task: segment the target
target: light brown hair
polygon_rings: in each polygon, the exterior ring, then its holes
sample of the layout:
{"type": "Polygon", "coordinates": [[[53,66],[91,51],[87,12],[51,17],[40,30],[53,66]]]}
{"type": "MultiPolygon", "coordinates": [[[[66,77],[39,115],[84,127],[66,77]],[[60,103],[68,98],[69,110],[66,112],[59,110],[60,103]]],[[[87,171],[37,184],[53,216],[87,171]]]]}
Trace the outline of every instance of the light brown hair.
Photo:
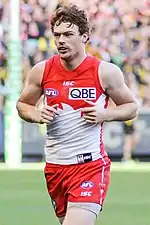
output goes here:
{"type": "Polygon", "coordinates": [[[78,25],[80,35],[84,35],[82,34],[87,33],[89,37],[89,25],[86,13],[85,12],[85,11],[79,8],[75,5],[64,5],[62,6],[61,6],[56,10],[52,16],[51,21],[51,29],[53,33],[54,31],[54,29],[55,23],[58,27],[62,22],[66,23],[67,22],[71,23],[69,25],[69,27],[73,25],[74,23],[77,27],[78,25]]]}

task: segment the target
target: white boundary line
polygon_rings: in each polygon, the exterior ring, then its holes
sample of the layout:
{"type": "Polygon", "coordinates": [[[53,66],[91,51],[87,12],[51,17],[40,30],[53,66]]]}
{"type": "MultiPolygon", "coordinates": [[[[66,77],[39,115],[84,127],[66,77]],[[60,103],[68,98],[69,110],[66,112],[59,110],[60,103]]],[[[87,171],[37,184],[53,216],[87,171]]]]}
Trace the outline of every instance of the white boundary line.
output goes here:
{"type": "MultiPolygon", "coordinates": [[[[132,164],[125,163],[113,162],[111,166],[111,171],[114,172],[150,172],[150,163],[130,163],[132,164]]],[[[21,163],[19,167],[10,167],[4,163],[0,163],[0,171],[3,170],[27,170],[25,171],[32,170],[43,170],[45,165],[45,163],[21,163]]]]}
{"type": "Polygon", "coordinates": [[[117,162],[113,163],[112,164],[111,170],[114,172],[150,172],[150,163],[115,163],[117,162]]]}

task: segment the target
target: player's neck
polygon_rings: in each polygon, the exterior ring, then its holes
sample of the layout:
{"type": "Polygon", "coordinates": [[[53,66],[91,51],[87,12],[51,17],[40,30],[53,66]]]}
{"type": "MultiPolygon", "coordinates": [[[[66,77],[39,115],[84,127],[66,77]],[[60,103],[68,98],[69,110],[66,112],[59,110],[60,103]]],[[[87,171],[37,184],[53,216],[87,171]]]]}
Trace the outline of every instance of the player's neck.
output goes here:
{"type": "Polygon", "coordinates": [[[62,65],[64,68],[65,69],[69,71],[71,71],[78,67],[83,61],[86,57],[87,55],[85,53],[84,51],[84,53],[77,56],[72,59],[67,61],[60,58],[60,61],[62,65]]]}

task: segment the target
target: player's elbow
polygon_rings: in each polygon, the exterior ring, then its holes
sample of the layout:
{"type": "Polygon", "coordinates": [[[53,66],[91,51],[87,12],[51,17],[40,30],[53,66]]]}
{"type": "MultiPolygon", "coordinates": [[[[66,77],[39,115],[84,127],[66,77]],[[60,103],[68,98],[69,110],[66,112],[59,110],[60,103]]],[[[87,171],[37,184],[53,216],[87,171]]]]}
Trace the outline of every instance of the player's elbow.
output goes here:
{"type": "Polygon", "coordinates": [[[20,110],[21,112],[20,105],[21,104],[19,100],[18,100],[16,104],[16,108],[19,116],[20,116],[20,110]]]}
{"type": "Polygon", "coordinates": [[[136,118],[138,115],[139,108],[137,102],[133,102],[131,106],[130,104],[130,111],[129,120],[136,118]]]}
{"type": "Polygon", "coordinates": [[[24,116],[26,115],[24,115],[26,112],[26,108],[24,103],[19,100],[18,100],[16,104],[16,107],[19,117],[24,120],[25,119],[24,116]]]}
{"type": "Polygon", "coordinates": [[[19,110],[19,99],[16,104],[16,108],[18,112],[19,110]]]}

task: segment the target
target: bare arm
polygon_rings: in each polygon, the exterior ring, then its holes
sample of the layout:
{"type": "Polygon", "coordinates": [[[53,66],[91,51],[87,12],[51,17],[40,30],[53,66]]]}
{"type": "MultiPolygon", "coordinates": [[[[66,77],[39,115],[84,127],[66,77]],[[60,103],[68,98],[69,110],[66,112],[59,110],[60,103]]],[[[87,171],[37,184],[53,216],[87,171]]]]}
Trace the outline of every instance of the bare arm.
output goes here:
{"type": "Polygon", "coordinates": [[[16,107],[18,111],[19,116],[23,119],[29,122],[40,122],[40,111],[36,108],[36,104],[40,97],[41,97],[42,93],[41,83],[43,75],[44,67],[45,67],[45,63],[44,61],[40,63],[39,63],[32,68],[28,75],[27,81],[21,94],[19,99],[18,99],[16,107]]]}
{"type": "Polygon", "coordinates": [[[102,86],[105,91],[108,95],[113,100],[116,105],[117,106],[113,109],[107,109],[106,114],[106,121],[123,121],[132,119],[136,117],[138,108],[136,100],[134,96],[130,90],[125,84],[123,75],[120,69],[115,65],[110,63],[104,62],[103,61],[100,65],[99,70],[100,79],[102,84],[102,86]]]}
{"type": "Polygon", "coordinates": [[[58,104],[56,104],[52,106],[45,105],[40,109],[36,107],[36,105],[42,94],[42,90],[41,83],[45,66],[45,62],[44,61],[40,63],[39,63],[32,68],[27,77],[27,79],[25,83],[24,88],[18,101],[16,106],[20,117],[28,122],[37,123],[41,123],[41,124],[45,123],[50,124],[53,120],[54,116],[59,115],[59,114],[57,110],[58,104]]]}

